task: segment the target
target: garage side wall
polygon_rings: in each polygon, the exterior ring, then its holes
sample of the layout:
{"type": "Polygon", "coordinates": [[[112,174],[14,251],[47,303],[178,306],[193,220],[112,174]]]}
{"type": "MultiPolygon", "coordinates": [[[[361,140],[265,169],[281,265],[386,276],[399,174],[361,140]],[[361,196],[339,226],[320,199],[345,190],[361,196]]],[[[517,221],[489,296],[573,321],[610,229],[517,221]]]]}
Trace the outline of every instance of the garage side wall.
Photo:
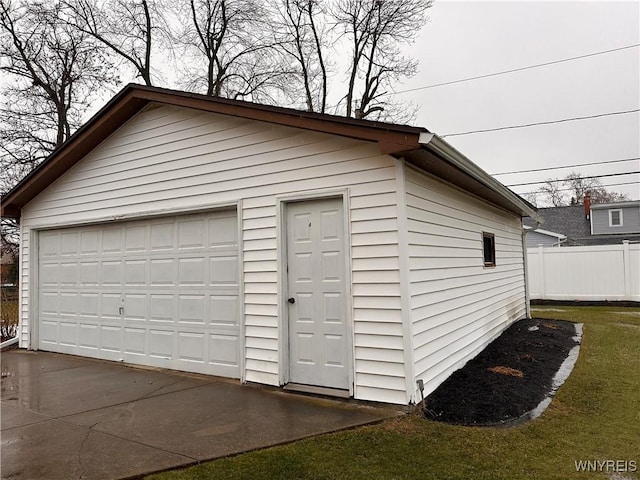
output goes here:
{"type": "Polygon", "coordinates": [[[406,172],[406,196],[411,314],[416,379],[424,379],[426,395],[431,392],[453,372],[462,366],[513,322],[526,316],[525,287],[520,219],[459,190],[448,186],[408,166],[406,172]],[[495,234],[496,267],[484,267],[482,232],[495,234]]]}
{"type": "Polygon", "coordinates": [[[245,334],[245,364],[244,377],[247,381],[279,385],[281,369],[278,362],[281,339],[278,290],[279,273],[277,227],[277,199],[305,193],[347,190],[351,263],[355,398],[406,404],[401,315],[395,160],[380,153],[377,145],[328,135],[176,107],[152,105],[125,124],[23,209],[22,224],[23,243],[22,262],[22,347],[29,346],[30,319],[38,319],[29,302],[35,297],[29,290],[30,273],[29,234],[36,229],[128,219],[151,214],[185,212],[239,203],[242,261],[243,318],[245,334]]]}

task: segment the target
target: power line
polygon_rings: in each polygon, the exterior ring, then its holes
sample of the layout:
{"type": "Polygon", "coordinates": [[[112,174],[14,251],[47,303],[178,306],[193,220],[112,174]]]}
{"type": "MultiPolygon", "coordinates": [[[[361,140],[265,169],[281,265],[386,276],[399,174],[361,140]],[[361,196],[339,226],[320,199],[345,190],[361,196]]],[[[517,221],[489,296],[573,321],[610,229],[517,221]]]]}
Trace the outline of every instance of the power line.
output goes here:
{"type": "Polygon", "coordinates": [[[632,110],[604,113],[581,117],[576,117],[564,119],[549,121],[501,127],[463,132],[440,135],[441,138],[481,133],[491,132],[504,130],[521,128],[544,125],[554,124],[573,121],[590,119],[608,116],[628,114],[631,113],[639,112],[640,109],[634,109],[632,110]]]}
{"type": "Polygon", "coordinates": [[[539,172],[545,171],[579,167],[597,165],[617,163],[631,161],[636,160],[640,160],[640,157],[633,157],[635,158],[630,158],[614,160],[585,163],[570,165],[555,167],[540,168],[536,169],[523,170],[507,172],[496,173],[490,174],[494,176],[503,175],[524,173],[539,172]]]}
{"type": "MultiPolygon", "coordinates": [[[[610,184],[606,185],[602,185],[603,188],[606,188],[618,186],[622,186],[640,184],[640,182],[636,181],[637,182],[627,182],[610,184]]],[[[532,194],[541,193],[542,192],[536,191],[531,191],[533,192],[528,192],[518,193],[518,195],[528,195],[532,194]]],[[[571,188],[567,188],[563,189],[559,189],[554,191],[561,192],[568,191],[572,191],[575,189],[571,188]]]]}
{"type": "Polygon", "coordinates": [[[432,88],[454,84],[480,79],[531,69],[552,65],[584,58],[611,53],[640,46],[640,43],[603,51],[596,52],[579,56],[538,64],[498,72],[465,78],[451,81],[434,84],[393,92],[394,94],[407,93],[432,88]]]}
{"type": "MultiPolygon", "coordinates": [[[[517,184],[505,185],[508,187],[516,187],[521,186],[542,184],[547,183],[551,183],[566,182],[566,179],[556,179],[554,180],[550,180],[534,182],[530,182],[517,184]]],[[[638,174],[640,173],[640,171],[636,171],[632,172],[618,173],[599,175],[581,177],[581,179],[592,179],[608,177],[638,174]]]]}

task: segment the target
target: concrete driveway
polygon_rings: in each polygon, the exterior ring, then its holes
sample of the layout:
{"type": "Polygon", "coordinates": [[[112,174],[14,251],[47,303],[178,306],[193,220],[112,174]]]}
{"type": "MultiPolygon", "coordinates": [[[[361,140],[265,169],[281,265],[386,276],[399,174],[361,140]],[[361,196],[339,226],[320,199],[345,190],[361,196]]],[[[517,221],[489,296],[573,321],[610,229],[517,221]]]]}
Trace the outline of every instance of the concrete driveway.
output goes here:
{"type": "Polygon", "coordinates": [[[130,477],[293,441],[306,437],[374,422],[397,415],[397,410],[356,405],[247,386],[217,378],[173,372],[134,368],[112,363],[58,354],[14,350],[2,354],[1,409],[2,479],[110,479],[130,477]]]}

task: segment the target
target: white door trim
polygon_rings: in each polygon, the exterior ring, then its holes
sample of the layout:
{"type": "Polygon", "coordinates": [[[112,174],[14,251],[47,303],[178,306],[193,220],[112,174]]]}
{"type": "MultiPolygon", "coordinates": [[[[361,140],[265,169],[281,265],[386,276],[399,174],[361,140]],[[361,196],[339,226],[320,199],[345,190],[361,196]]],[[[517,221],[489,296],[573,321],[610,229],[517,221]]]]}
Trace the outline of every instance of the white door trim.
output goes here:
{"type": "Polygon", "coordinates": [[[276,231],[278,242],[277,258],[279,274],[278,279],[279,343],[279,385],[286,385],[289,381],[289,310],[286,298],[288,290],[287,259],[287,233],[286,210],[287,204],[294,202],[318,200],[333,198],[341,198],[343,210],[344,247],[345,263],[344,268],[346,307],[347,316],[346,323],[348,346],[348,361],[349,395],[354,396],[354,380],[355,364],[352,289],[352,263],[350,217],[350,197],[348,189],[333,189],[281,196],[276,199],[277,224],[276,231]]]}

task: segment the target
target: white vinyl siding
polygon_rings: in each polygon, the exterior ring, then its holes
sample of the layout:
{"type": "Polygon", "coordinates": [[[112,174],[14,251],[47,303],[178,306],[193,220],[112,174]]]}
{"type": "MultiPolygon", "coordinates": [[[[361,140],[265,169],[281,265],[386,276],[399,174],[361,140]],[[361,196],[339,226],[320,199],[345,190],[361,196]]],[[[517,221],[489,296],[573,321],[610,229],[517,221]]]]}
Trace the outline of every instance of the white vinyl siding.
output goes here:
{"type": "Polygon", "coordinates": [[[416,379],[424,379],[425,395],[431,392],[452,373],[473,357],[510,324],[526,315],[523,260],[520,218],[490,206],[485,202],[408,167],[406,171],[406,196],[411,314],[416,379]],[[482,232],[495,234],[496,267],[484,268],[482,232]]]}
{"type": "Polygon", "coordinates": [[[243,380],[278,385],[280,376],[279,353],[280,348],[278,283],[279,277],[277,226],[277,199],[282,196],[348,188],[348,216],[350,223],[355,379],[355,397],[359,399],[406,403],[400,307],[397,212],[395,194],[395,159],[380,153],[377,145],[319,133],[175,107],[153,105],[131,119],[23,209],[22,215],[22,346],[26,346],[30,310],[28,292],[29,268],[29,237],[31,230],[46,227],[87,224],[181,210],[187,212],[239,203],[243,306],[245,371],[243,380]]]}

